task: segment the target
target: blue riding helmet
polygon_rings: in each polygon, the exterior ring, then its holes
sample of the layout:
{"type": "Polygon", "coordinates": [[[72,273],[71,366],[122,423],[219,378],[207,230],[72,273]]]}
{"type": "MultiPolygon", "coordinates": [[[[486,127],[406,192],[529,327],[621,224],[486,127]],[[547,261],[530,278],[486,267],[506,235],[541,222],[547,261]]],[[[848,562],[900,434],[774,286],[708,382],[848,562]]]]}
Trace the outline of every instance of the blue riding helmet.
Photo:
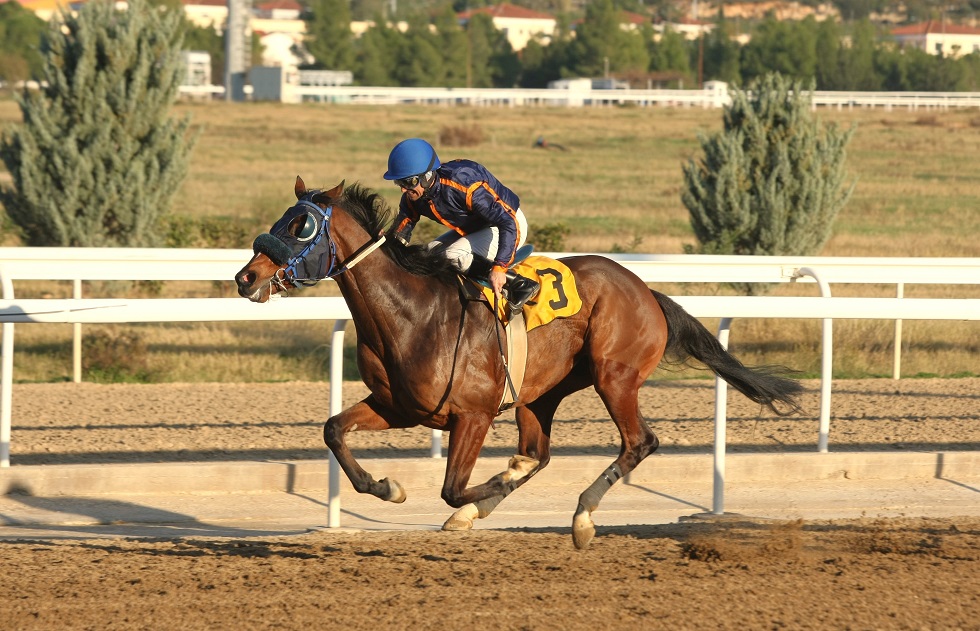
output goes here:
{"type": "Polygon", "coordinates": [[[399,142],[392,150],[388,159],[388,170],[382,177],[387,180],[397,180],[424,174],[439,167],[441,163],[434,149],[427,141],[417,138],[411,138],[399,142]]]}

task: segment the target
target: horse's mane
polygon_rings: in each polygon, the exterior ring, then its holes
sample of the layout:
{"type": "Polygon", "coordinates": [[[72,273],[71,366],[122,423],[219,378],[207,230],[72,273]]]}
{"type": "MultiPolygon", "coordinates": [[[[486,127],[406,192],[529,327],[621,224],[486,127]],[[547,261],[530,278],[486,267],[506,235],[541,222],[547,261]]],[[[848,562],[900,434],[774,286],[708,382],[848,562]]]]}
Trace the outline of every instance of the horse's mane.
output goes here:
{"type": "Polygon", "coordinates": [[[357,182],[344,188],[344,194],[341,205],[346,212],[372,236],[384,232],[388,238],[381,248],[384,253],[401,267],[414,275],[423,276],[430,276],[447,283],[454,283],[458,272],[439,249],[431,249],[426,246],[414,244],[406,246],[394,239],[390,232],[393,211],[381,195],[357,182]]]}

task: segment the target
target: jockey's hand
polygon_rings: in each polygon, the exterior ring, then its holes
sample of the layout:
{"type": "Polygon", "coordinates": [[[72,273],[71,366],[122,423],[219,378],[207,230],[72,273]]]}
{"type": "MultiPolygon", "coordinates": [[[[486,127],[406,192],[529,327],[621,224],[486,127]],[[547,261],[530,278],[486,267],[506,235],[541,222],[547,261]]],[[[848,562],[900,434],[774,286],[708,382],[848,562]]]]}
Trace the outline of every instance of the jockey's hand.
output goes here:
{"type": "Polygon", "coordinates": [[[506,276],[504,272],[494,268],[489,275],[489,282],[498,300],[502,300],[502,290],[506,281],[506,276]]]}

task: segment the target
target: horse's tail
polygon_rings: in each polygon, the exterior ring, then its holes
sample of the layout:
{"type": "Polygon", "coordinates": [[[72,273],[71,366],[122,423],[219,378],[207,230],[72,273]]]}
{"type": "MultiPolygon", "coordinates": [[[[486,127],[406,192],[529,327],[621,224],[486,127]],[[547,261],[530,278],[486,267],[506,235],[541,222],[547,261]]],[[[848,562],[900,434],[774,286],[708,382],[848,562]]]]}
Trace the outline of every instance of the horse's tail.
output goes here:
{"type": "Polygon", "coordinates": [[[748,367],[727,351],[715,337],[696,319],[670,298],[659,292],[651,290],[667,320],[668,336],[666,354],[682,361],[691,358],[698,360],[752,401],[766,406],[776,414],[787,415],[801,411],[797,398],[804,389],[798,381],[780,375],[792,372],[785,367],[775,366],[748,367]],[[777,402],[789,407],[785,410],[781,410],[775,406],[777,402]]]}

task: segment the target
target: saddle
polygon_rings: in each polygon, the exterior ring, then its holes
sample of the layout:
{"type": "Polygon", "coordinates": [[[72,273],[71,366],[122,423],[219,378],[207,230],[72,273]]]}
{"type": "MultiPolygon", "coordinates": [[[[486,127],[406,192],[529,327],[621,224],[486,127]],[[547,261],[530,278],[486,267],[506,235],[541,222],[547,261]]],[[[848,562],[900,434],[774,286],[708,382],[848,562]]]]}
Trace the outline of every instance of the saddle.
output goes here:
{"type": "MultiPolygon", "coordinates": [[[[494,298],[491,286],[487,279],[461,274],[457,276],[459,283],[459,288],[462,298],[467,301],[483,301],[485,297],[487,302],[492,308],[494,298]]],[[[514,256],[514,261],[507,271],[512,271],[529,257],[533,251],[533,245],[525,245],[517,250],[514,256]]],[[[509,318],[500,316],[501,321],[506,325],[509,318]]],[[[500,308],[507,304],[506,293],[502,302],[500,308]]],[[[525,303],[531,305],[535,304],[533,299],[525,303]]],[[[489,270],[490,261],[486,261],[489,270]]],[[[509,310],[500,309],[509,314],[509,310]]]]}
{"type": "MultiPolygon", "coordinates": [[[[581,309],[582,301],[577,291],[574,277],[569,268],[559,261],[541,256],[532,256],[533,246],[524,246],[515,254],[515,263],[510,269],[540,284],[539,293],[524,304],[523,308],[514,313],[504,299],[497,307],[496,317],[503,325],[506,335],[506,343],[502,342],[509,382],[506,387],[498,411],[504,411],[516,403],[526,369],[527,353],[527,333],[556,319],[572,316],[581,309]]],[[[488,283],[460,275],[458,285],[463,300],[483,302],[492,312],[494,303],[494,294],[488,283]]]]}

